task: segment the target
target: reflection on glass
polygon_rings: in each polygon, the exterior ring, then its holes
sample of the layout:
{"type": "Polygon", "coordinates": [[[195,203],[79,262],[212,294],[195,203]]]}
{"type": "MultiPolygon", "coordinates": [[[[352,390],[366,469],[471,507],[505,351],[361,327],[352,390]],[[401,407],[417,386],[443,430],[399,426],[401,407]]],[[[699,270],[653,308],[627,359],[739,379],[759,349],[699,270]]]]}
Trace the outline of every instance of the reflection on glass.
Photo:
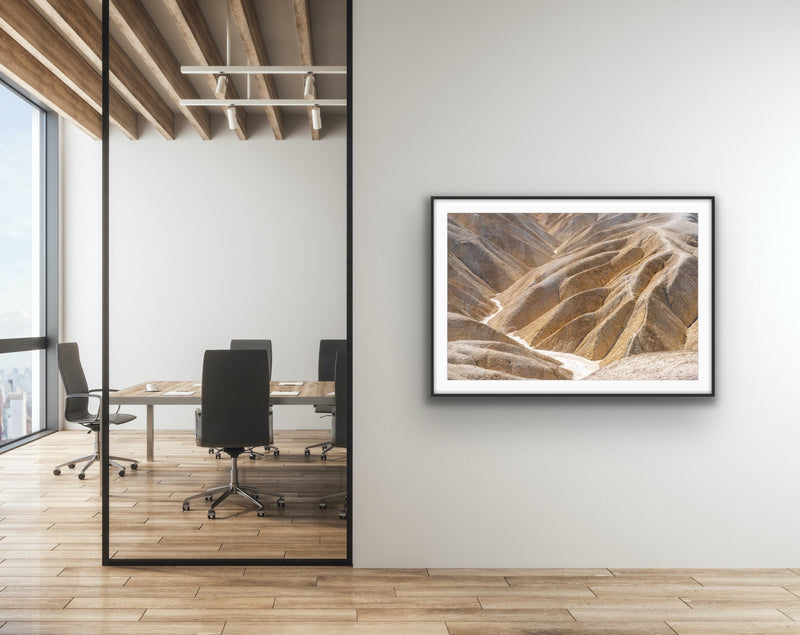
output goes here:
{"type": "Polygon", "coordinates": [[[41,373],[42,351],[30,351],[26,352],[0,355],[0,405],[2,409],[2,417],[0,421],[0,444],[8,443],[24,436],[45,429],[45,422],[41,412],[41,373]]]}

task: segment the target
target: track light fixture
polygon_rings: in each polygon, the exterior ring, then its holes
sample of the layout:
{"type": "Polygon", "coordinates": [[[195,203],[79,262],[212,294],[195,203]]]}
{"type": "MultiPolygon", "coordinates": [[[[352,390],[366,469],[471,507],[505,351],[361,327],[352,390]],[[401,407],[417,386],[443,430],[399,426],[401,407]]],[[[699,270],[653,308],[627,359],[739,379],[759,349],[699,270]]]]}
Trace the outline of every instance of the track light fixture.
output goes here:
{"type": "Polygon", "coordinates": [[[322,128],[321,115],[321,111],[318,105],[311,106],[312,126],[314,130],[319,130],[322,128]]]}
{"type": "Polygon", "coordinates": [[[225,110],[229,129],[231,130],[235,130],[237,126],[237,122],[236,109],[234,105],[228,105],[225,110]]]}
{"type": "Polygon", "coordinates": [[[305,75],[304,86],[304,99],[309,100],[314,99],[316,95],[315,78],[313,74],[309,72],[305,75]]]}
{"type": "Polygon", "coordinates": [[[227,90],[228,83],[229,79],[227,75],[223,73],[218,76],[216,84],[215,93],[216,97],[221,99],[225,97],[227,90]]]}

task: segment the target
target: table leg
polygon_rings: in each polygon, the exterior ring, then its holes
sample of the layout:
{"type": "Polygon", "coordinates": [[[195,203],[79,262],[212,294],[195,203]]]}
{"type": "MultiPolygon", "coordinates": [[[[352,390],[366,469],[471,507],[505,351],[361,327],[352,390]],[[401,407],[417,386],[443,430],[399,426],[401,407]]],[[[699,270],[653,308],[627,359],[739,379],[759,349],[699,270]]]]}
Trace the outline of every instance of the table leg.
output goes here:
{"type": "Polygon", "coordinates": [[[146,453],[148,462],[154,462],[154,407],[151,403],[146,406],[146,438],[147,448],[146,453]]]}

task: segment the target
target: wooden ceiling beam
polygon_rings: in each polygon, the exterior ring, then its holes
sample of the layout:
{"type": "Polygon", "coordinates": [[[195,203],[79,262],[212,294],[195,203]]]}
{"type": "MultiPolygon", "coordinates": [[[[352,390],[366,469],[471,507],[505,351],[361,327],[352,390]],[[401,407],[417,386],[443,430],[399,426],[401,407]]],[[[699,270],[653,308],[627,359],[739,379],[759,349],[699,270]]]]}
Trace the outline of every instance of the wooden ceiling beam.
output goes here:
{"type": "MultiPolygon", "coordinates": [[[[308,66],[314,66],[313,48],[311,36],[310,13],[309,4],[308,0],[293,0],[293,5],[297,35],[300,52],[301,65],[308,66]]],[[[320,140],[320,130],[314,129],[312,115],[311,106],[307,110],[312,139],[315,140],[320,140]]]]}
{"type": "MultiPolygon", "coordinates": [[[[266,49],[261,32],[253,0],[228,0],[229,11],[240,35],[245,53],[249,64],[263,66],[269,65],[266,49]]],[[[277,92],[272,76],[254,75],[253,79],[263,99],[277,99],[277,92]]],[[[277,106],[267,106],[266,112],[276,140],[284,140],[281,112],[277,106]]]]}
{"type": "MultiPolygon", "coordinates": [[[[102,84],[100,74],[75,51],[67,40],[40,14],[25,0],[3,0],[2,9],[0,13],[0,27],[30,54],[36,58],[53,74],[94,108],[98,112],[102,112],[102,84]]],[[[138,139],[138,114],[115,91],[110,92],[110,121],[130,139],[138,139]]]]}
{"type": "Polygon", "coordinates": [[[83,99],[8,34],[4,30],[0,30],[0,70],[15,82],[47,106],[72,123],[96,141],[102,138],[101,116],[83,99]]]}
{"type": "MultiPolygon", "coordinates": [[[[196,0],[164,0],[165,4],[197,64],[201,66],[221,66],[225,63],[214,41],[207,23],[196,0]]],[[[235,131],[239,139],[247,140],[247,116],[244,108],[236,107],[236,126],[235,131]]],[[[231,79],[228,80],[225,96],[230,99],[238,99],[239,95],[231,79]]],[[[216,79],[214,75],[208,73],[206,77],[212,92],[216,89],[216,79]]]]}
{"type": "MultiPolygon", "coordinates": [[[[109,42],[110,81],[113,87],[148,121],[168,140],[175,140],[175,114],[155,89],[113,38],[109,42]]],[[[31,0],[38,10],[55,25],[72,46],[94,65],[95,69],[100,69],[102,64],[102,24],[84,0],[31,0]]]]}
{"type": "Polygon", "coordinates": [[[198,95],[192,84],[180,71],[180,64],[153,22],[140,0],[112,0],[110,10],[112,19],[165,89],[178,106],[182,113],[204,140],[211,139],[210,118],[208,109],[201,107],[192,107],[180,106],[179,101],[183,99],[197,99],[198,95]]]}

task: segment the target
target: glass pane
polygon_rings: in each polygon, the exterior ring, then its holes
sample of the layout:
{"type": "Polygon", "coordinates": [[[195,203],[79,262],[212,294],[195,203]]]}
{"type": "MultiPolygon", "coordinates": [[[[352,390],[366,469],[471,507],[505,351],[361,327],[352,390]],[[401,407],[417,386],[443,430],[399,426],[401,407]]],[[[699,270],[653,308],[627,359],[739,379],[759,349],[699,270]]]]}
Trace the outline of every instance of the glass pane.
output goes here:
{"type": "Polygon", "coordinates": [[[0,83],[0,269],[3,281],[0,285],[0,338],[15,338],[41,335],[40,302],[41,287],[40,280],[40,176],[41,172],[40,151],[41,112],[0,83]]]}
{"type": "Polygon", "coordinates": [[[42,400],[42,375],[43,351],[28,351],[24,352],[0,355],[0,403],[2,407],[2,418],[0,422],[0,444],[8,443],[26,435],[43,430],[46,426],[41,406],[42,400]]]}

